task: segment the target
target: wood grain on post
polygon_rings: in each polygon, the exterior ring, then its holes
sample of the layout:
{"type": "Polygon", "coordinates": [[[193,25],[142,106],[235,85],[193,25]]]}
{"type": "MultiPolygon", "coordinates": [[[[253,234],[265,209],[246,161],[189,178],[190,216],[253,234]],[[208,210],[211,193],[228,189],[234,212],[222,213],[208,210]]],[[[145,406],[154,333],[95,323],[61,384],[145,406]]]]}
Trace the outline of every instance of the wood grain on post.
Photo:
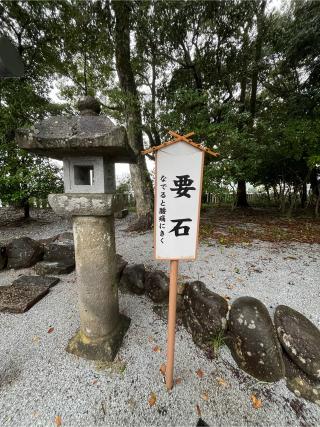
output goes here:
{"type": "Polygon", "coordinates": [[[166,385],[168,390],[172,390],[173,386],[174,357],[175,341],[176,315],[177,286],[178,266],[178,260],[170,260],[170,274],[169,297],[168,322],[168,329],[167,352],[166,380],[166,385]]]}

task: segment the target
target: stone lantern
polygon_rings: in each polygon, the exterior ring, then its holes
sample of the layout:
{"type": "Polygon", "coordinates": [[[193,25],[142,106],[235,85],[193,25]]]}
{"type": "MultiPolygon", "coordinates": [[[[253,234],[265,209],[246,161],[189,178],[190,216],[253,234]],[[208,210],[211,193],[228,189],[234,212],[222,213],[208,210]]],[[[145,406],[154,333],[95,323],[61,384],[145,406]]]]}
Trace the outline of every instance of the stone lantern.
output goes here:
{"type": "Polygon", "coordinates": [[[68,344],[66,351],[88,359],[110,361],[114,359],[131,320],[119,313],[118,296],[118,288],[116,280],[116,260],[114,222],[115,162],[133,163],[136,157],[128,144],[126,131],[123,127],[115,126],[108,117],[100,114],[100,104],[94,97],[87,97],[78,103],[81,116],[56,116],[45,119],[30,129],[18,129],[16,137],[19,146],[34,153],[57,159],[63,160],[65,194],[50,194],[48,200],[53,210],[60,215],[69,215],[73,217],[73,229],[74,237],[78,294],[80,314],[80,329],[68,344]]]}

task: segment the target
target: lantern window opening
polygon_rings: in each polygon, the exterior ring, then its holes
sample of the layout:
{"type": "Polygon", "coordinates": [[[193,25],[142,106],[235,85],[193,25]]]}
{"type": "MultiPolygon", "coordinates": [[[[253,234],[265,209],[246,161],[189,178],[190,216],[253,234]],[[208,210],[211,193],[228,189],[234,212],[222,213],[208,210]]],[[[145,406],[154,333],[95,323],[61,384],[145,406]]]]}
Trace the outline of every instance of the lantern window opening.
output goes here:
{"type": "Polygon", "coordinates": [[[94,169],[93,165],[74,165],[74,184],[77,185],[86,185],[90,186],[94,185],[94,169]]]}

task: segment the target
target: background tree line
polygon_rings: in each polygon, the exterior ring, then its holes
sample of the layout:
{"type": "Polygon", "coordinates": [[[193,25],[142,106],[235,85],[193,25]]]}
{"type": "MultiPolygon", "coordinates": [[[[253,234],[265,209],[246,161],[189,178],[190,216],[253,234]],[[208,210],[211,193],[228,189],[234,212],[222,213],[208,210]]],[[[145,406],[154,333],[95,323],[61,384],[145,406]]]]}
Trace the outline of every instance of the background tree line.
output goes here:
{"type": "Polygon", "coordinates": [[[214,191],[233,182],[237,188],[237,207],[247,207],[246,183],[263,186],[268,194],[272,193],[283,210],[290,194],[291,208],[298,204],[305,207],[309,183],[317,211],[320,197],[316,166],[320,164],[319,120],[320,44],[320,2],[311,0],[295,0],[283,2],[282,9],[271,10],[272,3],[267,0],[189,1],[169,1],[61,0],[41,1],[2,1],[0,8],[0,32],[10,37],[18,49],[26,66],[26,76],[20,80],[5,79],[0,82],[0,189],[1,199],[26,200],[34,189],[29,186],[39,180],[46,183],[45,192],[60,186],[55,168],[49,163],[18,150],[13,142],[14,130],[19,126],[29,124],[48,114],[72,111],[79,96],[88,94],[97,96],[103,102],[103,111],[127,127],[130,144],[137,155],[137,164],[129,166],[139,215],[143,219],[152,211],[152,185],[144,157],[138,155],[145,145],[156,146],[165,140],[168,128],[182,132],[195,131],[199,141],[220,152],[220,157],[207,163],[205,173],[205,190],[214,191]],[[49,98],[51,86],[57,83],[66,102],[62,105],[55,105],[49,98]]]}

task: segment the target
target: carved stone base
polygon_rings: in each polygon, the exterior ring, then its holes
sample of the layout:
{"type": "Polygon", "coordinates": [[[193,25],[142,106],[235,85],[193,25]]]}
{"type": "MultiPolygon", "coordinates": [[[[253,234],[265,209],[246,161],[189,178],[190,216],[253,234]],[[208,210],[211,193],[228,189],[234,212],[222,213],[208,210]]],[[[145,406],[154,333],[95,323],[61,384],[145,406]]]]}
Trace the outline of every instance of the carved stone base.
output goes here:
{"type": "Polygon", "coordinates": [[[131,319],[124,315],[120,314],[120,320],[118,326],[110,335],[97,340],[93,340],[85,336],[81,330],[78,330],[74,337],[71,338],[65,350],[70,353],[89,360],[109,361],[108,362],[113,361],[122,343],[124,337],[130,325],[131,319]]]}

